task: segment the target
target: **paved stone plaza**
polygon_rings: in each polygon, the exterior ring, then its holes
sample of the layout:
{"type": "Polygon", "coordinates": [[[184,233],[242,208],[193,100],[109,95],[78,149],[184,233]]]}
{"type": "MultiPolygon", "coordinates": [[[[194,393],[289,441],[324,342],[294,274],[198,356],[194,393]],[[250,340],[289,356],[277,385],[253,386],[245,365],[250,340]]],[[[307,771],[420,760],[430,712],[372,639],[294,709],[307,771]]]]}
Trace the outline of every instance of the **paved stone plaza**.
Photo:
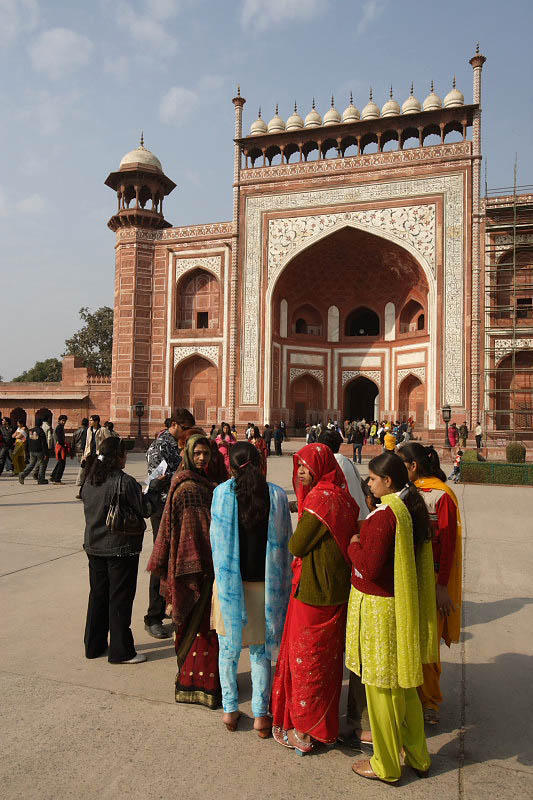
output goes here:
{"type": "MultiPolygon", "coordinates": [[[[174,704],[175,660],[172,641],[156,641],[145,634],[143,622],[148,590],[148,575],[144,570],[151,548],[151,535],[146,535],[132,625],[138,651],[148,654],[148,663],[135,666],[110,666],[105,658],[89,661],[84,658],[82,637],[88,590],[87,561],[81,547],[83,535],[82,504],[74,499],[75,462],[68,462],[64,486],[36,486],[30,478],[23,487],[13,478],[0,478],[1,629],[2,733],[1,793],[5,800],[30,800],[173,798],[196,800],[221,797],[326,800],[359,796],[384,797],[393,789],[355,777],[349,768],[359,753],[341,748],[301,759],[270,740],[262,742],[251,730],[251,718],[234,734],[228,734],[221,724],[221,712],[174,704]]],[[[533,560],[532,489],[459,485],[458,490],[465,526],[465,590],[463,643],[444,653],[443,689],[446,699],[439,728],[429,732],[429,747],[433,757],[432,778],[422,781],[407,769],[399,791],[414,797],[465,798],[524,798],[533,796],[533,560]]],[[[269,478],[290,490],[292,459],[269,459],[269,478]]],[[[247,657],[242,659],[242,709],[250,715],[250,688],[247,657]]],[[[141,455],[132,455],[126,469],[140,479],[144,476],[144,461],[141,455]]]]}

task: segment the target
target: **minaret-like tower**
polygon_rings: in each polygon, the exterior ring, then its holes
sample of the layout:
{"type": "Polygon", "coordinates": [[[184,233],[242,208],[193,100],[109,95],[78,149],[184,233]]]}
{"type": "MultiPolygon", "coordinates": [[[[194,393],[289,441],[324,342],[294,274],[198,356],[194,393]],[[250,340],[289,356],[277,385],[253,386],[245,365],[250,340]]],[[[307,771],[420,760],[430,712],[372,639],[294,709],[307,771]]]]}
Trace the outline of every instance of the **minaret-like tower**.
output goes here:
{"type": "Polygon", "coordinates": [[[238,315],[238,257],[239,225],[240,185],[241,157],[241,149],[240,140],[242,136],[242,111],[246,100],[240,95],[240,86],[238,86],[236,95],[232,100],[235,110],[234,164],[233,183],[233,207],[234,243],[232,247],[230,297],[231,308],[230,327],[229,364],[229,405],[231,422],[235,424],[236,389],[237,375],[237,338],[239,326],[238,315]]]}
{"type": "Polygon", "coordinates": [[[117,191],[118,210],[107,223],[113,232],[122,227],[159,228],[170,227],[170,223],[165,220],[163,214],[163,198],[172,192],[177,185],[164,174],[161,163],[153,153],[144,147],[144,138],[142,133],[139,147],[126,154],[121,160],[118,171],[110,173],[104,184],[117,191]]]}
{"type": "Polygon", "coordinates": [[[164,335],[164,322],[154,314],[157,279],[163,280],[167,268],[155,265],[155,236],[146,235],[153,231],[170,227],[163,214],[163,200],[176,186],[164,173],[160,161],[153,153],[145,149],[142,134],[140,146],[123,157],[118,170],[107,177],[105,184],[117,192],[118,209],[108,222],[109,229],[116,231],[113,348],[111,386],[111,416],[121,436],[137,436],[138,423],[133,407],[140,400],[147,410],[142,419],[142,434],[147,437],[150,423],[149,409],[151,401],[150,379],[155,363],[162,370],[162,355],[153,342],[160,342],[164,335]],[[163,269],[163,278],[157,271],[163,269]]]}
{"type": "Polygon", "coordinates": [[[481,411],[480,397],[479,367],[481,355],[481,310],[482,306],[481,285],[481,225],[482,219],[480,194],[482,153],[481,148],[481,89],[482,69],[486,59],[480,52],[478,42],[475,54],[469,61],[473,69],[473,103],[478,105],[473,117],[472,140],[473,147],[472,152],[473,157],[472,176],[472,326],[472,369],[471,426],[475,425],[481,411]]]}

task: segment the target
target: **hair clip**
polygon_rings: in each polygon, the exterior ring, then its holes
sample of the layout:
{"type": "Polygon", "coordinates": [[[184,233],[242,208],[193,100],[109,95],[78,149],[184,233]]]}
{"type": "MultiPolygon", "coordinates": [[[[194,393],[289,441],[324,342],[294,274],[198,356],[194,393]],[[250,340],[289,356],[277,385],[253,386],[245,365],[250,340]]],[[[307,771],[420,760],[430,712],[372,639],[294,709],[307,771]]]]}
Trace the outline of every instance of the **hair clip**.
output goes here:
{"type": "Polygon", "coordinates": [[[98,460],[100,461],[104,461],[104,455],[100,454],[97,457],[98,460]]]}
{"type": "Polygon", "coordinates": [[[250,464],[250,460],[247,460],[247,461],[240,465],[239,464],[239,469],[241,469],[250,464]]]}

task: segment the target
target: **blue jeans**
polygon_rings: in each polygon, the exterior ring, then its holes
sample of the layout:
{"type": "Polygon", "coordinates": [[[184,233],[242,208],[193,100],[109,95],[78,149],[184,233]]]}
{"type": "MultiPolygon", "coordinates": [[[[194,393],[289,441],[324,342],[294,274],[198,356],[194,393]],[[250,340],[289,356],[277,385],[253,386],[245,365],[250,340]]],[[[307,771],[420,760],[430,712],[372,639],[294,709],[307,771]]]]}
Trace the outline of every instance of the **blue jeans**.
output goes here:
{"type": "MultiPolygon", "coordinates": [[[[271,683],[271,662],[265,655],[265,644],[249,645],[250,654],[252,687],[252,713],[254,717],[261,717],[267,715],[269,706],[271,683]]],[[[226,636],[219,635],[219,670],[222,693],[222,699],[224,712],[230,713],[238,710],[237,668],[240,655],[240,651],[234,650],[226,636]]]]}

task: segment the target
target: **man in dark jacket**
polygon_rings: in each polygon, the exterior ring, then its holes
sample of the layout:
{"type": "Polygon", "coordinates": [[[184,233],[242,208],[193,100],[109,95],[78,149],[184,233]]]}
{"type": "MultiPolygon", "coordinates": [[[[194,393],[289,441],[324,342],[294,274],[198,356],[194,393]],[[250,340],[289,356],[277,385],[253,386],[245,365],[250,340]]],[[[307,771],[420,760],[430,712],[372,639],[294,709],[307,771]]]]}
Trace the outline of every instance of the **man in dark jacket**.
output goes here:
{"type": "Polygon", "coordinates": [[[14,444],[13,436],[14,428],[9,417],[4,417],[0,429],[0,433],[2,438],[2,442],[0,446],[0,476],[2,473],[7,460],[9,472],[13,469],[10,457],[10,454],[13,448],[14,444]]]}
{"type": "Polygon", "coordinates": [[[268,455],[271,456],[271,444],[273,435],[273,431],[269,424],[267,423],[264,428],[263,434],[263,438],[267,447],[268,455]]]}
{"type": "Polygon", "coordinates": [[[38,485],[48,484],[48,480],[45,479],[45,473],[48,456],[48,449],[46,436],[42,428],[42,420],[37,420],[36,424],[29,432],[28,442],[29,450],[29,462],[25,469],[19,474],[18,479],[20,484],[24,484],[24,480],[33,470],[38,471],[38,485]]]}
{"type": "Polygon", "coordinates": [[[67,453],[65,435],[65,424],[68,419],[66,415],[60,415],[54,434],[55,442],[55,453],[57,461],[51,475],[50,481],[54,484],[61,484],[66,462],[66,457],[67,453]]]}
{"type": "MultiPolygon", "coordinates": [[[[86,445],[87,435],[89,424],[88,418],[83,418],[81,422],[81,426],[73,433],[73,446],[79,465],[78,474],[76,480],[76,486],[81,487],[84,479],[85,471],[81,464],[84,458],[84,453],[86,445]]],[[[78,491],[77,499],[81,499],[81,496],[78,491]]]]}
{"type": "Polygon", "coordinates": [[[353,455],[353,462],[361,464],[362,460],[362,449],[364,441],[364,434],[363,429],[361,425],[357,425],[352,433],[353,455]]]}

